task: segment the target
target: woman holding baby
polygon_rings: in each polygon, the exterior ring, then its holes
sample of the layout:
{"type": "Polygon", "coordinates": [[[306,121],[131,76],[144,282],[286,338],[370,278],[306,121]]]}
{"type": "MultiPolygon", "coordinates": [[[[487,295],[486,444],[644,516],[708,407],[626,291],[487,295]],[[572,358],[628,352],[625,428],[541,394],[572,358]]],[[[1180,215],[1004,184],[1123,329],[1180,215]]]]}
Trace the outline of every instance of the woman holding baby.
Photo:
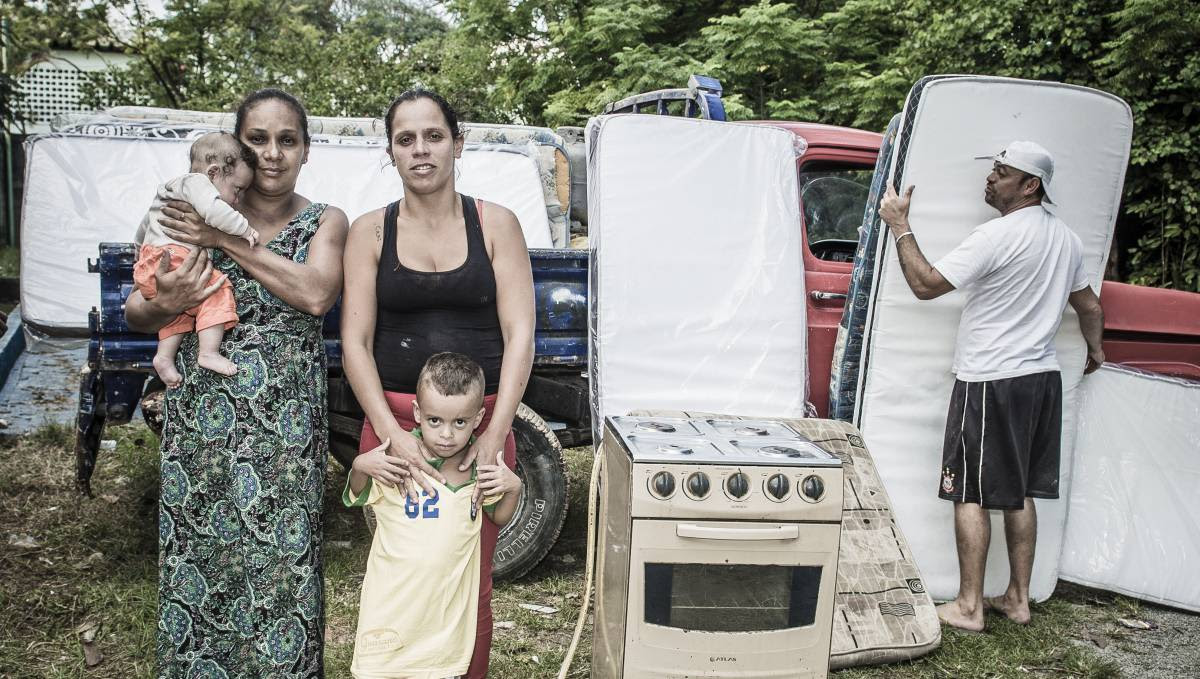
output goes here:
{"type": "Polygon", "coordinates": [[[328,453],[325,355],[321,330],[323,314],[334,304],[342,288],[342,259],[348,220],[338,208],[312,202],[295,192],[298,175],[309,154],[307,115],[299,101],[283,91],[268,89],[249,94],[237,110],[235,134],[258,158],[254,178],[236,206],[260,236],[257,246],[208,226],[188,203],[170,202],[162,211],[164,232],[194,250],[174,271],[164,264],[157,271],[157,294],[148,300],[135,291],[125,305],[130,327],[153,332],[197,305],[217,287],[208,285],[214,268],[233,285],[238,323],[226,333],[221,352],[238,367],[233,377],[198,368],[196,335],[185,338],[176,361],[182,384],[167,392],[161,456],[158,677],[273,676],[318,677],[323,675],[324,607],[321,561],[322,494],[328,453]]]}

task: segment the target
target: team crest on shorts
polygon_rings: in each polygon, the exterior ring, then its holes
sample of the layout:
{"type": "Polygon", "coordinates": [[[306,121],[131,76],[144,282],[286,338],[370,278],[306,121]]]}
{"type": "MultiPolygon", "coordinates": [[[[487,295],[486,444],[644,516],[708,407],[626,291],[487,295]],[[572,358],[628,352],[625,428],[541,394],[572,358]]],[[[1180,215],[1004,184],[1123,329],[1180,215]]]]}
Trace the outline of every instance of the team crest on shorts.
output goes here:
{"type": "Polygon", "coordinates": [[[942,483],[941,484],[942,491],[948,493],[953,492],[954,488],[954,475],[947,466],[943,471],[942,483]]]}

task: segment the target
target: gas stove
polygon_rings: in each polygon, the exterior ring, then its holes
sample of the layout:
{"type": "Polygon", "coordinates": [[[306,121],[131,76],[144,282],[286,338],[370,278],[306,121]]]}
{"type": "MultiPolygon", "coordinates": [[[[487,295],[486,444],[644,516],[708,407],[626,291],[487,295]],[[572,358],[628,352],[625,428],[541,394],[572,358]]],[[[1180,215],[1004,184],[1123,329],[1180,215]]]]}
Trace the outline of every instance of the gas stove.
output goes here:
{"type": "Polygon", "coordinates": [[[843,473],[840,460],[781,421],[623,416],[604,421],[597,595],[592,672],[599,679],[682,679],[686,677],[826,677],[843,499],[843,473]]]}
{"type": "Polygon", "coordinates": [[[776,421],[660,418],[656,417],[617,416],[609,418],[617,434],[627,443],[633,462],[683,462],[697,464],[773,465],[782,466],[840,466],[840,460],[794,430],[785,423],[776,421]]]}
{"type": "Polygon", "coordinates": [[[622,416],[608,417],[607,456],[621,455],[635,480],[630,499],[633,517],[681,517],[717,518],[734,517],[740,520],[835,520],[841,512],[841,460],[780,421],[622,416]]]}

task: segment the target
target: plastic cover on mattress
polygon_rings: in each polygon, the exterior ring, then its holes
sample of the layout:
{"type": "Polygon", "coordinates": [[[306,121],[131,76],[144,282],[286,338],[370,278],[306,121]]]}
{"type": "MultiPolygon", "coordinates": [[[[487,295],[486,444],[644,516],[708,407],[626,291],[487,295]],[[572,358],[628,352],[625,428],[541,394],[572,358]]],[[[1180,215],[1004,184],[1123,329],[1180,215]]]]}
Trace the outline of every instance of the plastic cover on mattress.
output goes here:
{"type": "MultiPolygon", "coordinates": [[[[461,122],[466,143],[532,145],[532,154],[539,168],[547,217],[554,247],[566,247],[569,239],[568,210],[573,201],[567,156],[568,152],[566,141],[554,131],[544,127],[468,122],[461,122]]],[[[183,128],[234,129],[235,115],[229,112],[208,112],[136,106],[110,107],[101,113],[70,113],[57,117],[52,123],[52,131],[59,132],[112,135],[150,125],[162,128],[179,127],[183,128]]],[[[360,141],[370,137],[381,138],[387,135],[382,118],[309,116],[307,118],[310,135],[328,138],[349,138],[360,141]]]]}
{"type": "MultiPolygon", "coordinates": [[[[1014,139],[1032,140],[1045,146],[1055,157],[1054,192],[1057,214],[1082,238],[1085,270],[1097,291],[1104,271],[1123,184],[1132,130],[1131,110],[1121,99],[1095,90],[1060,84],[975,76],[926,78],[914,86],[906,103],[891,173],[896,186],[916,185],[909,218],[921,250],[932,263],[957,246],[975,226],[998,216],[983,200],[983,188],[992,164],[973,157],[998,152],[1014,139]]],[[[965,295],[956,291],[932,301],[918,301],[904,280],[890,238],[880,238],[870,310],[868,314],[855,422],[865,435],[932,596],[939,600],[954,598],[959,588],[952,504],[936,497],[948,401],[955,376],[950,372],[957,329],[965,295]]],[[[1038,501],[1038,541],[1030,595],[1040,601],[1052,594],[1058,574],[1074,445],[1076,404],[1086,349],[1074,312],[1069,307],[1055,342],[1063,379],[1062,500],[1038,501]]],[[[1001,512],[994,512],[985,590],[988,595],[1000,594],[1009,580],[1001,512]]]]}
{"type": "MultiPolygon", "coordinates": [[[[131,241],[159,183],[188,171],[187,154],[191,139],[175,137],[98,136],[58,134],[30,138],[26,146],[27,160],[21,234],[21,305],[26,322],[55,334],[78,334],[86,331],[88,310],[99,302],[99,276],[87,273],[87,259],[98,257],[97,245],[104,241],[131,241]]],[[[387,161],[381,140],[314,137],[308,161],[299,175],[297,191],[315,202],[326,202],[343,209],[351,220],[402,196],[402,181],[387,161]]],[[[529,247],[551,247],[541,179],[527,146],[480,144],[467,146],[456,171],[459,191],[506,206],[518,216],[529,247]]]]}
{"type": "Polygon", "coordinates": [[[1083,380],[1079,409],[1079,426],[1061,573],[1063,579],[1195,611],[1200,609],[1200,514],[1197,510],[1197,491],[1200,487],[1200,382],[1171,378],[1107,364],[1083,380]]]}
{"type": "Polygon", "coordinates": [[[777,128],[649,115],[614,115],[592,120],[588,130],[588,183],[591,259],[589,368],[591,372],[593,423],[635,408],[689,409],[764,417],[802,417],[805,411],[806,367],[805,291],[793,135],[777,128]]]}

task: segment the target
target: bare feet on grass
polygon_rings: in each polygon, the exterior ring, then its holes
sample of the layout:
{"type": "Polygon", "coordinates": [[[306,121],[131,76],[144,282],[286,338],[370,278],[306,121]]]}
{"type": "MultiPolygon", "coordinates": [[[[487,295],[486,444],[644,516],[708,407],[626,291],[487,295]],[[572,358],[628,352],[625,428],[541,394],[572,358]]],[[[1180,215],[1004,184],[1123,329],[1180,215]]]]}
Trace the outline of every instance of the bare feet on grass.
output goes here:
{"type": "Polygon", "coordinates": [[[1028,600],[1020,601],[1006,593],[1005,596],[984,598],[985,608],[992,610],[1004,615],[1013,622],[1020,625],[1026,625],[1030,623],[1031,617],[1028,600]]]}
{"type": "Polygon", "coordinates": [[[238,368],[237,364],[218,353],[200,352],[197,357],[197,362],[200,367],[228,376],[236,375],[238,368]]]}
{"type": "Polygon", "coordinates": [[[156,355],[151,362],[157,374],[167,387],[171,389],[177,388],[181,384],[182,380],[181,375],[176,368],[174,358],[160,355],[156,355]]]}
{"type": "Polygon", "coordinates": [[[977,608],[973,611],[969,611],[957,599],[952,601],[938,605],[936,609],[938,617],[941,623],[967,632],[982,632],[984,628],[984,617],[982,608],[977,608]]]}

